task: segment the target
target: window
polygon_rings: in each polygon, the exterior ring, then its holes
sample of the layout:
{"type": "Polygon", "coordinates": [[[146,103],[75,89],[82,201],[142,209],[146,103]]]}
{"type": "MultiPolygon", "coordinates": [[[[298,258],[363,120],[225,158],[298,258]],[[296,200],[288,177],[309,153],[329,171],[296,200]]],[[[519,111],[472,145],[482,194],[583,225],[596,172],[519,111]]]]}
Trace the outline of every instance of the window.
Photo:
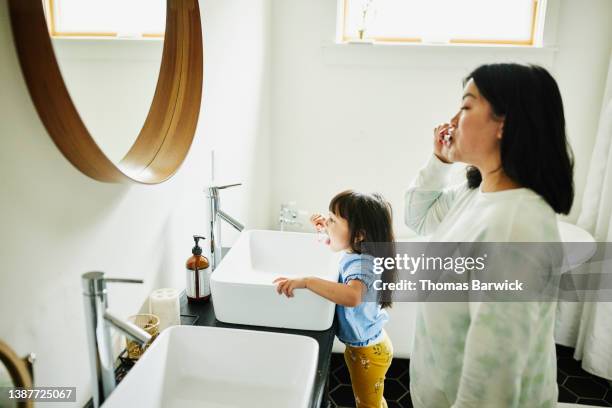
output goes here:
{"type": "Polygon", "coordinates": [[[408,43],[487,44],[508,44],[534,46],[542,45],[542,32],[543,12],[546,0],[339,0],[338,42],[365,41],[408,43]]]}
{"type": "Polygon", "coordinates": [[[166,0],[43,0],[50,34],[55,37],[71,36],[88,37],[163,37],[165,30],[166,0]]]}

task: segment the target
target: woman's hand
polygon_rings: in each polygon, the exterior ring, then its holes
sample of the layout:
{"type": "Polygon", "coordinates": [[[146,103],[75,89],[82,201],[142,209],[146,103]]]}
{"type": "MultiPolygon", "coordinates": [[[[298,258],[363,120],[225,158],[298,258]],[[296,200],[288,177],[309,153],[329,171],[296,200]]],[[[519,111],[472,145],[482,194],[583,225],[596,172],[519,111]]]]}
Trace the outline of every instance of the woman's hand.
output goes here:
{"type": "Polygon", "coordinates": [[[445,163],[453,163],[448,157],[448,149],[445,145],[444,140],[445,137],[449,132],[451,125],[447,123],[442,124],[434,128],[434,153],[438,159],[445,163]]]}
{"type": "Polygon", "coordinates": [[[326,218],[324,217],[320,214],[313,214],[310,218],[311,223],[317,231],[319,231],[325,228],[326,218]]]}
{"type": "Polygon", "coordinates": [[[279,277],[274,280],[273,283],[278,283],[276,289],[278,294],[285,294],[289,298],[294,296],[293,292],[295,288],[296,289],[306,288],[306,278],[290,279],[283,277],[279,277]]]}

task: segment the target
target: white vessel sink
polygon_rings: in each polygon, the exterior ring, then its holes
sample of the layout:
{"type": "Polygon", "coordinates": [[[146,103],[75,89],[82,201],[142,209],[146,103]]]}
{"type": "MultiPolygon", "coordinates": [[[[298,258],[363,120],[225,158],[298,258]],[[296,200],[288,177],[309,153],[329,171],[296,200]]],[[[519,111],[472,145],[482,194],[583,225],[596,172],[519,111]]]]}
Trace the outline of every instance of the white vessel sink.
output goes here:
{"type": "Polygon", "coordinates": [[[336,282],[338,278],[338,262],[340,254],[332,252],[326,244],[318,242],[316,234],[262,230],[249,230],[242,233],[235,244],[211,276],[211,289],[216,318],[221,321],[228,323],[308,330],[325,330],[332,326],[335,309],[335,304],[305,289],[295,290],[292,298],[277,294],[273,280],[279,276],[292,277],[314,276],[336,282]]]}
{"type": "Polygon", "coordinates": [[[105,402],[103,408],[145,407],[152,408],[188,408],[250,407],[257,406],[273,408],[307,407],[311,398],[318,359],[318,343],[310,337],[278,333],[210,327],[176,326],[163,331],[105,402]]]}

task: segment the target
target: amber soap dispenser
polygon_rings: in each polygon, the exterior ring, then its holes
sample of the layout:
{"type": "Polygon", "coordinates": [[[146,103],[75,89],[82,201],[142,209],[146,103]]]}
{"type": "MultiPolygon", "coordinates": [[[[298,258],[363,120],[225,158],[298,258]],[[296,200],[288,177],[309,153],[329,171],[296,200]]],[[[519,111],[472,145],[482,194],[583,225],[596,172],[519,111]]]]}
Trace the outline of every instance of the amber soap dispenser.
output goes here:
{"type": "Polygon", "coordinates": [[[199,239],[205,240],[205,237],[197,235],[193,235],[195,245],[192,249],[192,256],[186,261],[186,294],[189,301],[194,302],[198,302],[209,301],[211,293],[210,289],[209,268],[209,262],[207,258],[202,255],[202,249],[199,245],[199,239]]]}

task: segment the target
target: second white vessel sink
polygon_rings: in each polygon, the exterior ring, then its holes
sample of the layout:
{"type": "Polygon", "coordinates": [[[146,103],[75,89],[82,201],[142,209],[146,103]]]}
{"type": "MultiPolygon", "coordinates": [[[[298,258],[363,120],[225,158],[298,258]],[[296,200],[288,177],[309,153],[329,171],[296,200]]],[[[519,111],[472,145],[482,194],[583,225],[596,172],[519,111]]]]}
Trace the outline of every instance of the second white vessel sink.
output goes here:
{"type": "Polygon", "coordinates": [[[101,408],[145,407],[150,408],[191,408],[195,407],[218,408],[260,407],[275,408],[305,408],[309,406],[313,390],[318,358],[318,343],[310,337],[279,333],[223,328],[184,326],[174,326],[163,331],[105,402],[101,408]]]}
{"type": "Polygon", "coordinates": [[[295,290],[292,298],[277,294],[273,282],[278,277],[297,277],[314,276],[336,282],[338,278],[338,262],[340,254],[332,252],[326,244],[317,241],[316,234],[262,230],[249,230],[243,232],[234,245],[211,276],[211,289],[216,318],[222,322],[240,324],[307,330],[325,330],[332,326],[335,309],[335,304],[305,289],[295,290]]]}

